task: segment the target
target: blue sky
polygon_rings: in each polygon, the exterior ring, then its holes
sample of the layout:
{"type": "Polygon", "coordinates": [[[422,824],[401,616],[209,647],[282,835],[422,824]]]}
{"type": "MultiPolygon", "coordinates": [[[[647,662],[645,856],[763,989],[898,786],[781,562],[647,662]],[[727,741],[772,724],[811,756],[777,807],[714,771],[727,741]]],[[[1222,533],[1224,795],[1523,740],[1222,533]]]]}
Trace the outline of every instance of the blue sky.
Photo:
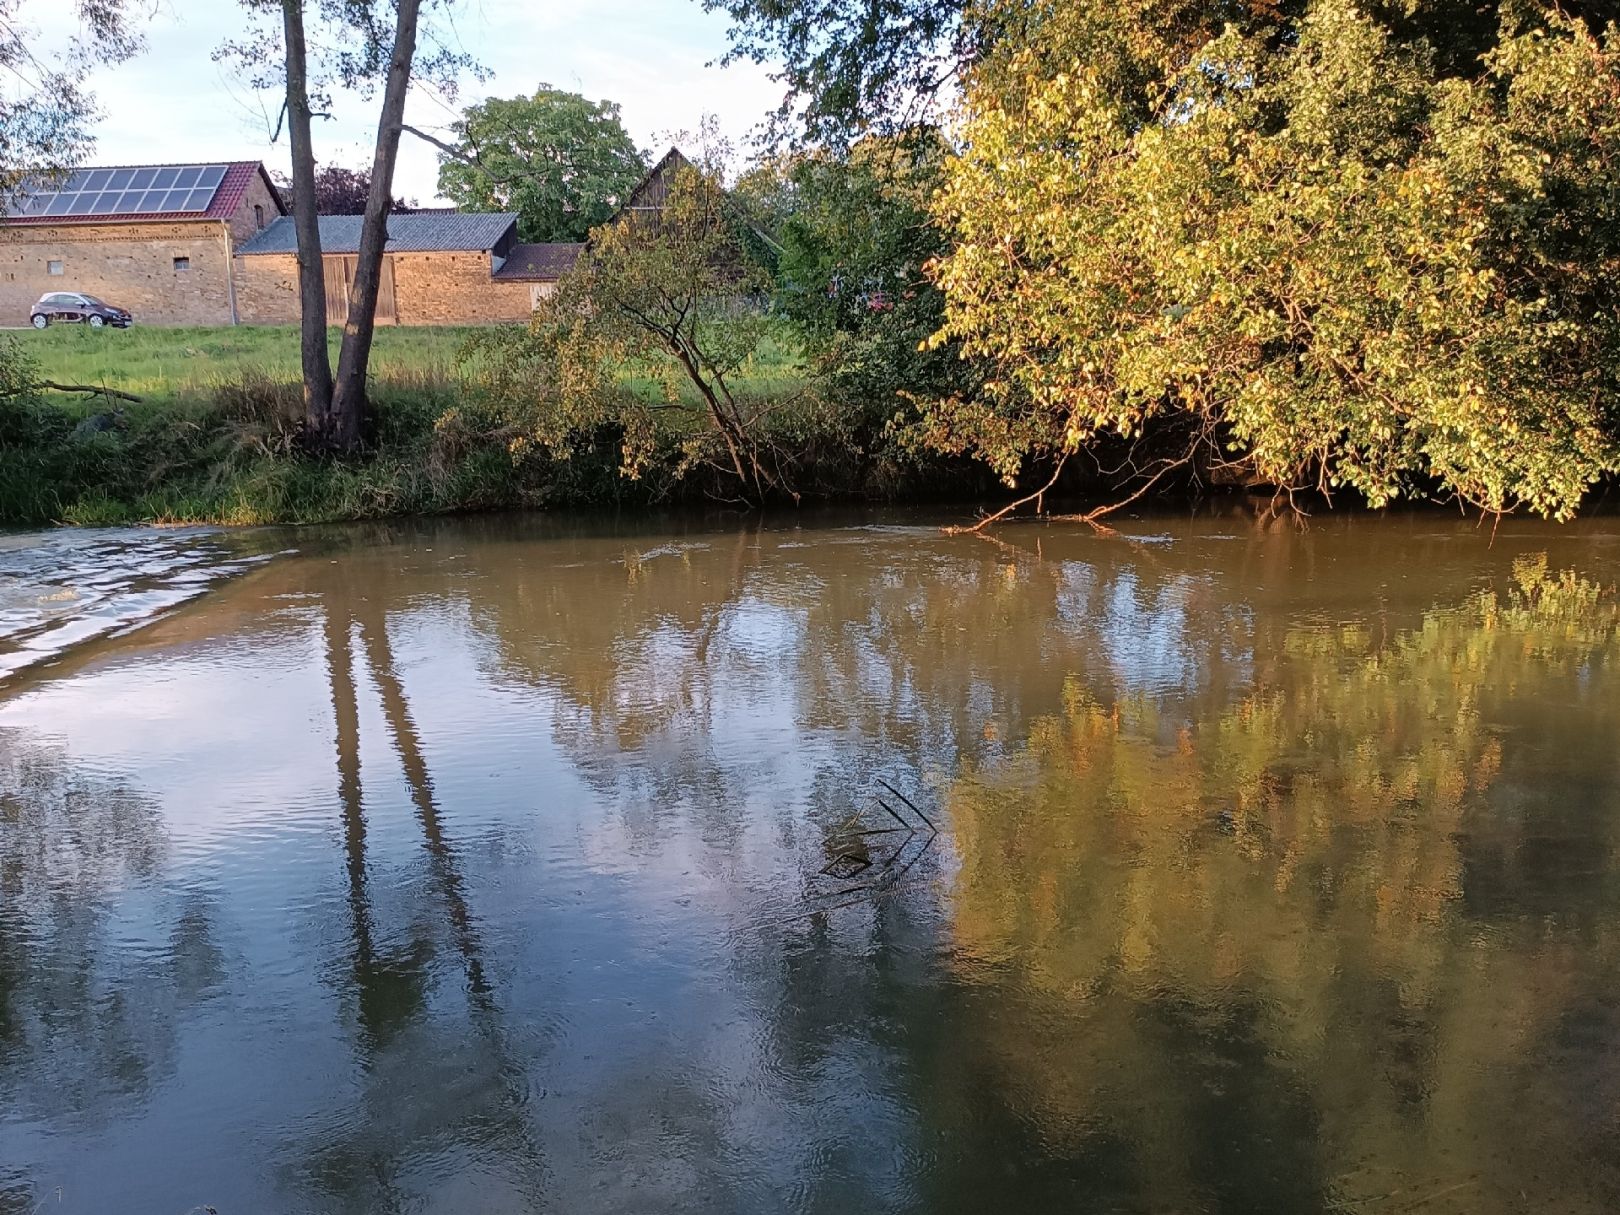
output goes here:
{"type": "MultiPolygon", "coordinates": [[[[740,142],[782,96],[763,68],[745,64],[723,69],[707,66],[725,51],[725,20],[703,12],[697,0],[462,0],[454,6],[454,37],[493,74],[488,83],[464,82],[459,102],[529,93],[541,82],[621,103],[624,123],[639,145],[660,152],[673,132],[695,129],[705,114],[716,115],[725,134],[740,142]]],[[[170,160],[262,159],[277,169],[288,159],[285,138],[276,146],[267,139],[280,99],[255,93],[229,66],[212,62],[212,49],[239,33],[245,16],[234,0],[159,0],[143,56],[93,79],[106,116],[97,125],[96,163],[137,163],[170,160]]],[[[353,166],[370,163],[375,106],[355,98],[343,98],[330,121],[316,122],[317,158],[353,166]]],[[[435,194],[437,154],[408,134],[403,141],[395,189],[403,195],[427,203],[435,194]]],[[[408,122],[441,135],[454,113],[439,99],[419,89],[408,106],[408,122]]],[[[47,36],[62,34],[70,5],[43,1],[25,6],[25,16],[47,36]]]]}

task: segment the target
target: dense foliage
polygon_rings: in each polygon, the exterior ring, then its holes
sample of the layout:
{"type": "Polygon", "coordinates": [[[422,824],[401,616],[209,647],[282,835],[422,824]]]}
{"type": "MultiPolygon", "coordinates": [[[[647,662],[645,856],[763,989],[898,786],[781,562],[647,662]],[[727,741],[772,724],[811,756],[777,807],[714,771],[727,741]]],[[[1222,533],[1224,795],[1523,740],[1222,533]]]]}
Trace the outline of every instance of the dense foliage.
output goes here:
{"type": "Polygon", "coordinates": [[[771,160],[739,182],[738,191],[775,233],[776,310],[792,324],[824,392],[836,407],[872,426],[909,412],[912,397],[939,395],[963,386],[969,370],[953,347],[930,349],[923,343],[943,322],[943,295],[924,270],[929,262],[947,251],[943,235],[928,213],[929,201],[941,182],[948,149],[935,129],[921,128],[891,137],[868,136],[844,153],[800,153],[771,160]]]}
{"type": "Polygon", "coordinates": [[[578,94],[542,86],[531,97],[493,98],[468,107],[456,124],[457,154],[441,154],[439,192],[464,209],[517,212],[520,236],[524,241],[583,241],[592,228],[608,221],[646,170],[643,159],[621,122],[617,103],[590,101],[578,94]]]}
{"type": "MultiPolygon", "coordinates": [[[[317,215],[363,215],[371,187],[371,174],[368,168],[350,169],[336,164],[316,165],[314,179],[314,199],[317,215]]],[[[274,180],[289,205],[293,198],[292,182],[285,174],[276,174],[274,180]]],[[[390,209],[395,213],[408,213],[414,209],[414,205],[401,198],[395,198],[390,209]]]]}
{"type": "Polygon", "coordinates": [[[1003,47],[977,69],[964,99],[961,157],[951,162],[935,207],[953,242],[937,271],[948,301],[941,335],[997,369],[981,395],[946,397],[929,411],[933,442],[978,453],[1011,483],[1032,456],[1060,461],[1106,435],[1176,437],[1171,459],[1225,457],[1284,489],[1351,487],[1375,506],[1404,495],[1441,494],[1493,512],[1521,506],[1565,518],[1597,479],[1620,468],[1614,400],[1620,363],[1615,277],[1620,268],[1620,42],[1556,14],[1531,23],[1508,19],[1474,76],[1451,75],[1431,41],[1403,39],[1349,0],[1313,0],[1289,27],[1263,20],[1192,39],[1152,0],[1055,8],[1021,45],[1003,47]]]}
{"type": "Polygon", "coordinates": [[[779,135],[798,124],[813,143],[838,146],[870,133],[890,133],[924,118],[948,91],[964,66],[973,60],[990,24],[988,13],[972,12],[968,0],[702,0],[705,10],[723,12],[731,19],[729,62],[740,60],[774,64],[785,95],[777,117],[779,135]]]}
{"type": "Polygon", "coordinates": [[[81,32],[67,44],[51,49],[33,23],[63,5],[24,0],[0,0],[0,67],[7,84],[0,92],[0,214],[7,210],[21,188],[42,177],[50,178],[80,163],[94,144],[90,129],[98,113],[95,97],[87,87],[87,76],[96,65],[121,62],[140,50],[142,41],[125,0],[73,0],[72,8],[81,32]]]}
{"type": "Polygon", "coordinates": [[[769,281],[747,249],[744,219],[720,181],[717,166],[683,164],[673,172],[663,208],[656,216],[630,215],[594,230],[589,254],[537,310],[526,332],[493,334],[479,347],[488,357],[485,387],[525,424],[516,449],[535,445],[553,457],[564,457],[607,427],[621,435],[621,473],[636,480],[673,442],[681,453],[675,477],[702,465],[725,475],[731,493],[757,503],[781,483],[780,471],[762,445],[760,421],[767,407],[739,390],[734,382],[765,336],[767,320],[759,304],[769,281]],[[640,392],[619,373],[626,366],[638,368],[658,385],[656,396],[640,392]]]}

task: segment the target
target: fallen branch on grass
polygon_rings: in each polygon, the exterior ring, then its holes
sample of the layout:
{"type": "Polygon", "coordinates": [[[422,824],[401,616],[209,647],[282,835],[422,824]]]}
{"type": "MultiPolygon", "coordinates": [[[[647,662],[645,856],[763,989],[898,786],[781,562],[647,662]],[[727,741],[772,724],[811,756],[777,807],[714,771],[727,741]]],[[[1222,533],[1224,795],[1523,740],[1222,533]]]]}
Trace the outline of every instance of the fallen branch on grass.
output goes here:
{"type": "Polygon", "coordinates": [[[29,391],[48,390],[69,393],[82,393],[88,396],[102,396],[140,403],[143,399],[136,395],[102,386],[67,384],[46,380],[42,380],[12,389],[0,391],[0,396],[16,396],[29,391]]]}

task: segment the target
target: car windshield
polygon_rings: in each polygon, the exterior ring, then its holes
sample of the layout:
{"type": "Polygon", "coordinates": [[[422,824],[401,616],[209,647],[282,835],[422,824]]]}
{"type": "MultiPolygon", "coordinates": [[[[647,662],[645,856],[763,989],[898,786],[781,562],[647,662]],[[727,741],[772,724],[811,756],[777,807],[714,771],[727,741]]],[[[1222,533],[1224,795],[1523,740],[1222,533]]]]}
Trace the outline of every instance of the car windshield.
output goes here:
{"type": "Polygon", "coordinates": [[[80,298],[89,304],[95,306],[106,307],[105,303],[96,297],[88,295],[81,295],[80,298]]]}

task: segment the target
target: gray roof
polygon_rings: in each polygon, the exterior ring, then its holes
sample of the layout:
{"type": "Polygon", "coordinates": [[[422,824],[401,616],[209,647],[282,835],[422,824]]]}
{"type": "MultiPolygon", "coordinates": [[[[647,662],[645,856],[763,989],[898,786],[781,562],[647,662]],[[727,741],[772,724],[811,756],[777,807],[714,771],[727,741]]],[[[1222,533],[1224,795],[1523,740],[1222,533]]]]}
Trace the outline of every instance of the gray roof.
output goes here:
{"type": "Polygon", "coordinates": [[[498,281],[555,281],[572,269],[585,247],[584,243],[553,242],[536,244],[517,244],[510,249],[505,262],[492,276],[498,281]]]}
{"type": "MultiPolygon", "coordinates": [[[[508,213],[428,213],[420,214],[390,214],[387,218],[389,237],[387,252],[488,251],[494,248],[517,221],[517,215],[508,213]]],[[[243,255],[296,253],[297,246],[293,217],[279,217],[236,249],[243,255]]],[[[357,216],[321,216],[319,222],[323,254],[357,254],[362,218],[357,216]]]]}

